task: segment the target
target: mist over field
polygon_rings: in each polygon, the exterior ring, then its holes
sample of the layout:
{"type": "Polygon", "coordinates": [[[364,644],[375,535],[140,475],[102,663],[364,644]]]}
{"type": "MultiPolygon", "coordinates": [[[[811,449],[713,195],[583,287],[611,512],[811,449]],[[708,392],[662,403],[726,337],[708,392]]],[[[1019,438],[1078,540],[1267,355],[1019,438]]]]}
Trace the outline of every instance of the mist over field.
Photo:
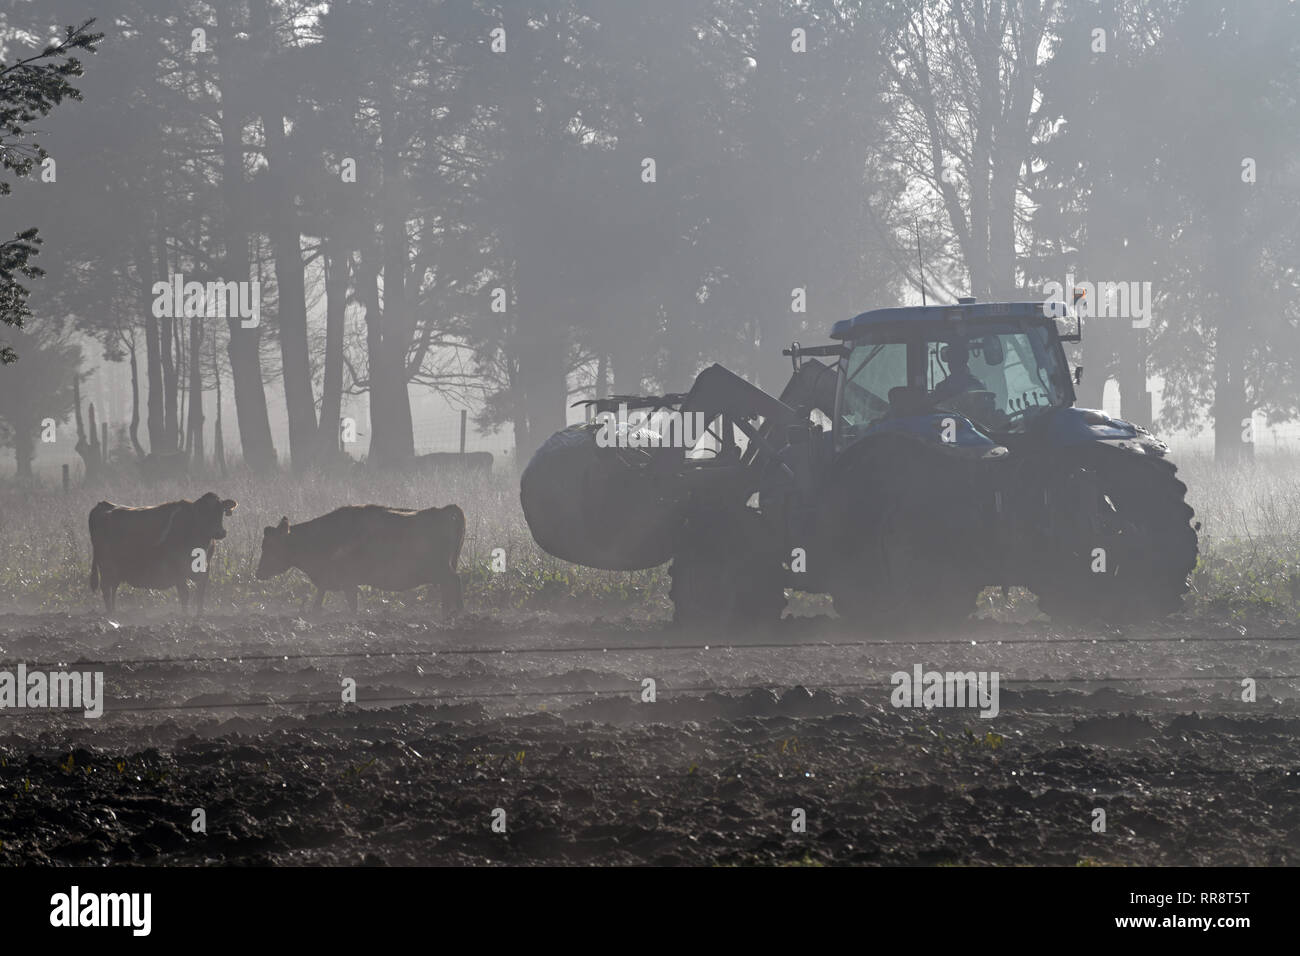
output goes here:
{"type": "MultiPolygon", "coordinates": [[[[1300,258],[1300,5],[1270,0],[10,0],[0,3],[0,600],[0,883],[10,867],[499,865],[1259,867],[1300,864],[1300,258]]],[[[1104,920],[1157,912],[1129,895],[1096,907],[1104,920]]],[[[1243,918],[1242,899],[1182,915],[1243,918]]]]}
{"type": "Polygon", "coordinates": [[[3,438],[19,474],[76,461],[71,378],[109,429],[110,459],[182,451],[199,472],[213,469],[219,410],[222,457],[255,470],[313,468],[341,453],[375,463],[459,448],[458,411],[470,412],[469,446],[520,462],[575,414],[565,409],[577,397],[685,390],[702,365],[717,360],[767,388],[779,390],[788,342],[823,341],[832,322],[873,307],[978,298],[1045,300],[1049,283],[1125,284],[1145,299],[1139,319],[1095,318],[1075,357],[1086,369],[1079,400],[1230,458],[1243,453],[1242,419],[1253,418],[1261,447],[1296,442],[1296,15],[1291,3],[740,3],[679,0],[663,3],[266,3],[10,3],[3,15],[4,52],[10,64],[93,15],[105,39],[84,61],[83,94],[33,123],[28,139],[46,150],[4,201],[13,223],[39,226],[41,279],[26,283],[37,320],[6,334],[40,383],[4,385],[3,438]],[[252,330],[223,315],[175,316],[154,283],[258,282],[261,322],[252,330]],[[339,443],[337,418],[356,421],[355,440],[339,443]],[[60,423],[55,442],[40,441],[45,418],[60,423]]]}

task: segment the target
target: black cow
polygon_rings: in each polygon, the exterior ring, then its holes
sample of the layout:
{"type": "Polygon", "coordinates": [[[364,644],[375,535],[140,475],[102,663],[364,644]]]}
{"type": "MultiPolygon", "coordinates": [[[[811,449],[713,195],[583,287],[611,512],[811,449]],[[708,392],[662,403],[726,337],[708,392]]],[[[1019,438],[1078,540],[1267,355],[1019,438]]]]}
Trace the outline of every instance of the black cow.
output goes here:
{"type": "Polygon", "coordinates": [[[208,571],[215,549],[215,541],[226,537],[222,519],[233,512],[238,503],[209,492],[195,501],[181,500],[150,507],[128,507],[102,501],[90,511],[89,528],[92,547],[92,564],[89,585],[92,592],[101,589],[106,609],[111,613],[116,609],[116,588],[123,582],[137,588],[161,589],[176,587],[182,610],[187,609],[189,596],[188,581],[195,580],[197,587],[197,613],[202,614],[208,583],[208,571]]]}
{"type": "Polygon", "coordinates": [[[357,587],[363,584],[383,590],[403,591],[427,584],[439,586],[443,614],[448,615],[462,608],[462,586],[456,570],[465,532],[465,515],[455,504],[421,510],[403,510],[376,505],[350,506],[293,526],[285,516],[277,526],[265,528],[260,561],[255,575],[262,581],[296,567],[304,571],[317,589],[314,610],[319,611],[328,590],[342,590],[354,614],[358,605],[357,587]]]}

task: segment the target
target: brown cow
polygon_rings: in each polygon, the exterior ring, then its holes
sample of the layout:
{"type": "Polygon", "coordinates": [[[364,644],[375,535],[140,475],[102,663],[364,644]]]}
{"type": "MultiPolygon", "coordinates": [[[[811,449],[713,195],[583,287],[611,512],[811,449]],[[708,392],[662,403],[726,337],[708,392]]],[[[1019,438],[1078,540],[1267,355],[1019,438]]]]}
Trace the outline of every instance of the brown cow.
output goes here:
{"type": "Polygon", "coordinates": [[[455,504],[421,510],[403,510],[376,505],[350,506],[293,526],[285,516],[277,527],[265,527],[257,578],[264,581],[295,567],[303,571],[317,589],[313,610],[319,611],[329,590],[342,590],[353,614],[358,610],[358,585],[366,585],[383,590],[404,591],[427,584],[439,586],[443,613],[447,615],[463,608],[462,587],[456,570],[465,532],[465,515],[455,504]]]}
{"type": "Polygon", "coordinates": [[[124,507],[103,500],[90,511],[89,526],[92,549],[92,566],[89,584],[92,592],[101,588],[106,609],[111,613],[115,610],[117,587],[123,582],[139,588],[159,589],[176,587],[182,610],[188,607],[188,580],[195,580],[197,587],[197,613],[202,614],[208,582],[208,571],[217,541],[227,536],[222,519],[237,507],[237,503],[210,492],[195,501],[182,500],[151,507],[124,507]],[[203,552],[202,562],[197,552],[200,548],[203,552]]]}

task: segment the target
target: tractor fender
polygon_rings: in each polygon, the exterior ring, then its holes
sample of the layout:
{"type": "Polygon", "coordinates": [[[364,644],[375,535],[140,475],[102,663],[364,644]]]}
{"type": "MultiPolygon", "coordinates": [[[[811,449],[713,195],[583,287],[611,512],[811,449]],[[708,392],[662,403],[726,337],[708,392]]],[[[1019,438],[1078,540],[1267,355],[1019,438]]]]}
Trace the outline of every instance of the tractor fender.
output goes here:
{"type": "Polygon", "coordinates": [[[1128,452],[1163,457],[1168,451],[1168,446],[1142,427],[1107,415],[1100,410],[1069,407],[1060,409],[1045,418],[1036,437],[1040,447],[1061,448],[1090,443],[1102,443],[1128,452]]]}

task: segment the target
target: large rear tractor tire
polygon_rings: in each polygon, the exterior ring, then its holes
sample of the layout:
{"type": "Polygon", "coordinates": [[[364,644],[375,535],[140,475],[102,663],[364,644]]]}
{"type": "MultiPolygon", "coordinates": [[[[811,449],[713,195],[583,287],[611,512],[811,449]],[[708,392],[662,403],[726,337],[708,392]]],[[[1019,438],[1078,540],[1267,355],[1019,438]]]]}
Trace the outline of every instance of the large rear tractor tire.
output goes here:
{"type": "Polygon", "coordinates": [[[1040,567],[1047,573],[1032,584],[1041,612],[1060,622],[1127,624],[1154,619],[1179,611],[1197,560],[1197,533],[1191,522],[1194,510],[1185,503],[1186,486],[1176,478],[1176,466],[1162,458],[1095,446],[1078,451],[1070,476],[1082,490],[1084,508],[1096,507],[1096,522],[1061,537],[1040,567]]]}

